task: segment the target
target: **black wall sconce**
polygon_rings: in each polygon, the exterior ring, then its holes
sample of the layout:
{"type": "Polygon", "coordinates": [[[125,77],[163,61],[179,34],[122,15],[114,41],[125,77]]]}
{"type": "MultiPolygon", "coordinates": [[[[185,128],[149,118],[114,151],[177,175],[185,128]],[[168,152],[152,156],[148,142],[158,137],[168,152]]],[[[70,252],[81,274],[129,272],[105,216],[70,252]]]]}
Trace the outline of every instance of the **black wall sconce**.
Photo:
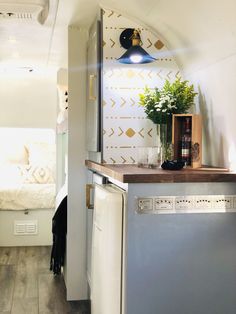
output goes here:
{"type": "Polygon", "coordinates": [[[121,57],[117,59],[120,63],[129,64],[140,64],[149,63],[155,61],[156,59],[152,57],[140,46],[141,42],[140,34],[138,30],[128,28],[123,31],[120,36],[120,43],[123,48],[127,49],[127,50],[121,57]]]}

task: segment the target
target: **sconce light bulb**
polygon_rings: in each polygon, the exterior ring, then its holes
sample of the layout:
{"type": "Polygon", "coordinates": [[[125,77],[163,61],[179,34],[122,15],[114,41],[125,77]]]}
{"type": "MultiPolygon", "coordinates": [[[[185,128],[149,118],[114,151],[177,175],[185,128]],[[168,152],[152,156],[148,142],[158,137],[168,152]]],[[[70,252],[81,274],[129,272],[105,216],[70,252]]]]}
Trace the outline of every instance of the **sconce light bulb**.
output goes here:
{"type": "Polygon", "coordinates": [[[130,56],[130,61],[131,59],[132,63],[140,63],[141,62],[143,58],[142,55],[138,54],[135,54],[130,56]]]}

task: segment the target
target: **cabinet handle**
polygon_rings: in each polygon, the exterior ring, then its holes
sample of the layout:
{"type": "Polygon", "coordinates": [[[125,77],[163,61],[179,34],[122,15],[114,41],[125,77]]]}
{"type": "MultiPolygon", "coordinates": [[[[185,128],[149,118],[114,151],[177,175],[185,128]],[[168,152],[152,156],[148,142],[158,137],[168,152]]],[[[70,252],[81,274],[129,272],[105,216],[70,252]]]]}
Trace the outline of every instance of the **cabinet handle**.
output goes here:
{"type": "Polygon", "coordinates": [[[86,207],[89,209],[94,209],[94,205],[92,204],[91,203],[90,197],[91,195],[91,190],[95,189],[94,188],[94,185],[92,184],[86,184],[86,207]]]}
{"type": "Polygon", "coordinates": [[[96,96],[94,94],[94,82],[97,76],[93,74],[92,74],[90,75],[89,76],[89,100],[96,100],[96,96]]]}

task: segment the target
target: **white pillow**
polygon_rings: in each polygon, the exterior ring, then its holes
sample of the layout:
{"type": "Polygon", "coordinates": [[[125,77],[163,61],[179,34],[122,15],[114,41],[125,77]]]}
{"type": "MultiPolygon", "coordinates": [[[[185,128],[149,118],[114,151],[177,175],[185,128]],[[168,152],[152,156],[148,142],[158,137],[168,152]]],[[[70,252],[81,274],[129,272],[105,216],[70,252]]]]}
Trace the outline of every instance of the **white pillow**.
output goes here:
{"type": "Polygon", "coordinates": [[[27,143],[27,147],[29,158],[29,164],[38,165],[45,165],[49,167],[55,167],[56,157],[56,149],[55,144],[43,143],[29,143],[28,145],[27,143]]]}
{"type": "Polygon", "coordinates": [[[28,164],[28,153],[25,146],[21,143],[17,143],[16,141],[12,142],[12,141],[7,142],[7,140],[3,142],[5,143],[1,143],[0,148],[0,163],[3,164],[28,164]]]}
{"type": "Polygon", "coordinates": [[[21,172],[22,179],[22,183],[36,183],[40,184],[55,183],[55,181],[53,175],[53,171],[49,167],[42,165],[41,166],[37,165],[20,165],[19,168],[21,172]]]}

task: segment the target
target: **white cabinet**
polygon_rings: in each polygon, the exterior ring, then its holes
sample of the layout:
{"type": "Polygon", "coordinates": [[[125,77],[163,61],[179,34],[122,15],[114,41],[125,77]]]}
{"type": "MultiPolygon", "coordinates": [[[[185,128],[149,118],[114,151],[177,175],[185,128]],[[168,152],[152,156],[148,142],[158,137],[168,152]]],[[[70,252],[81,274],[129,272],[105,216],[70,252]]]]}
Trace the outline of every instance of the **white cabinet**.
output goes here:
{"type": "Polygon", "coordinates": [[[92,266],[91,289],[91,308],[92,314],[121,314],[122,302],[122,267],[123,231],[123,220],[125,201],[125,193],[120,189],[112,185],[95,185],[95,192],[94,210],[93,225],[92,250],[92,266]]]}

